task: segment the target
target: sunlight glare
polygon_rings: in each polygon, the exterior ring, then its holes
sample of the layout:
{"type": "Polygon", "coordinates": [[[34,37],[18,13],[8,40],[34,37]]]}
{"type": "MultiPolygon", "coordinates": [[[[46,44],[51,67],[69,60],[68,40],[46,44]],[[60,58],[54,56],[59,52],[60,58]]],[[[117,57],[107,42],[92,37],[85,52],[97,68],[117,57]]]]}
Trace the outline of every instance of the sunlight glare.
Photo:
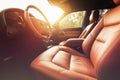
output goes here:
{"type": "Polygon", "coordinates": [[[46,15],[51,24],[52,24],[57,20],[61,17],[59,16],[62,16],[63,12],[64,14],[63,10],[57,7],[53,6],[52,5],[50,9],[48,14],[46,11],[47,14],[46,15]]]}
{"type": "MultiPolygon", "coordinates": [[[[51,24],[55,24],[53,23],[60,18],[60,15],[61,17],[64,12],[63,10],[57,7],[53,6],[50,5],[48,1],[49,0],[39,0],[39,4],[38,1],[38,0],[35,1],[37,2],[34,1],[33,3],[33,0],[30,0],[32,1],[28,3],[30,4],[31,2],[32,4],[37,6],[42,12],[43,10],[43,12],[46,16],[48,20],[51,24]]],[[[39,13],[35,13],[37,12],[32,10],[30,11],[33,15],[34,13],[34,16],[38,18],[43,20],[43,18],[39,13]]]]}
{"type": "MultiPolygon", "coordinates": [[[[54,6],[51,6],[48,1],[49,0],[13,0],[15,1],[9,0],[4,0],[1,2],[0,9],[1,10],[8,8],[19,8],[25,10],[28,5],[34,5],[40,9],[41,9],[48,19],[51,24],[53,24],[59,17],[60,19],[60,16],[65,12],[63,10],[54,6]]],[[[31,14],[32,12],[34,16],[39,17],[40,15],[41,14],[37,14],[35,11],[31,11],[31,14]]]]}

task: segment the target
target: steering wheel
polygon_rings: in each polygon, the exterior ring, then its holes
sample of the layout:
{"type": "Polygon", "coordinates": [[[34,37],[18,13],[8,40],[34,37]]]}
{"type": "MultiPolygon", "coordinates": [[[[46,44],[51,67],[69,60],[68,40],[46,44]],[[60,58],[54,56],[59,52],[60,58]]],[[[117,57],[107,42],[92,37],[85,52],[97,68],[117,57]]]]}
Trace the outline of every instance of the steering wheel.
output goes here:
{"type": "Polygon", "coordinates": [[[31,5],[30,5],[28,6],[27,6],[26,10],[25,8],[24,17],[26,22],[32,31],[34,32],[35,36],[39,37],[40,38],[47,38],[45,37],[50,38],[52,36],[51,25],[48,20],[44,14],[40,9],[35,6],[31,5]],[[44,21],[40,21],[39,19],[39,21],[41,25],[39,26],[38,27],[37,23],[34,23],[35,19],[36,18],[32,18],[29,12],[28,12],[30,8],[32,8],[36,10],[42,15],[45,20],[45,23],[44,21]],[[40,29],[42,29],[41,32],[42,30],[45,31],[43,30],[48,31],[44,33],[48,33],[47,34],[46,36],[43,32],[41,34],[40,29]]]}

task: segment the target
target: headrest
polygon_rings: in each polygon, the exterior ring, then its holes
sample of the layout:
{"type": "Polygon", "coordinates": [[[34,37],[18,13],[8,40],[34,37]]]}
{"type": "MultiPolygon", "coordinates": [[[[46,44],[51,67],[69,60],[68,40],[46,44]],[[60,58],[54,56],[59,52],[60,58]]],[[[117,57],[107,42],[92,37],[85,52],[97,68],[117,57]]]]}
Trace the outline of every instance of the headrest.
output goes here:
{"type": "Polygon", "coordinates": [[[98,21],[99,17],[99,10],[93,10],[91,13],[90,17],[89,18],[90,22],[92,23],[96,21],[98,21]]]}
{"type": "Polygon", "coordinates": [[[120,0],[113,0],[113,2],[117,5],[119,5],[120,4],[120,0]]]}

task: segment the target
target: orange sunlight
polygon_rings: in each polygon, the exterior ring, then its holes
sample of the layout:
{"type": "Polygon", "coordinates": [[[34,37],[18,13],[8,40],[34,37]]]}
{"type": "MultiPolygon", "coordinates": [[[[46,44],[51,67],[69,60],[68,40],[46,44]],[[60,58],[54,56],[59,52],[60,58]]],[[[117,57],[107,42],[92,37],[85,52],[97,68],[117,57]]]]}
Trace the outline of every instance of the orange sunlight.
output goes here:
{"type": "MultiPolygon", "coordinates": [[[[43,12],[46,16],[51,24],[55,24],[53,23],[60,18],[60,15],[61,17],[64,12],[62,9],[58,8],[59,7],[51,6],[48,2],[48,0],[35,0],[37,1],[32,0],[28,2],[28,4],[32,4],[36,6],[41,10],[43,11],[43,12]]],[[[35,11],[33,11],[32,8],[30,12],[34,15],[34,16],[43,20],[42,16],[40,14],[35,11]]]]}
{"type": "MultiPolygon", "coordinates": [[[[54,6],[51,6],[48,2],[48,0],[13,0],[15,1],[9,0],[6,0],[2,1],[0,8],[1,9],[10,8],[11,7],[20,8],[24,10],[25,10],[25,8],[29,5],[34,5],[40,9],[41,9],[48,19],[51,24],[55,24],[54,23],[59,17],[60,19],[60,16],[65,12],[63,10],[54,6]]],[[[35,11],[31,11],[31,13],[35,16],[39,18],[41,18],[39,13],[38,15],[35,11]]]]}

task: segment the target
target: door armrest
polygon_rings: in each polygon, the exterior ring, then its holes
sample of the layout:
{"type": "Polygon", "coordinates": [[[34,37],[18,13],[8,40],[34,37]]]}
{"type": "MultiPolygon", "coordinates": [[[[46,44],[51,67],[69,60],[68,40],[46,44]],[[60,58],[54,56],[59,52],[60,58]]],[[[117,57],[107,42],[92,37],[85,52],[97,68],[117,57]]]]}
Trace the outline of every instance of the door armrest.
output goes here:
{"type": "Polygon", "coordinates": [[[64,46],[70,47],[75,49],[78,48],[82,48],[82,44],[84,40],[83,38],[71,38],[65,41],[63,41],[65,42],[61,45],[64,46]]]}
{"type": "Polygon", "coordinates": [[[78,51],[83,52],[82,48],[82,44],[84,40],[84,38],[71,38],[65,41],[64,42],[61,46],[65,46],[70,47],[78,51]]]}

